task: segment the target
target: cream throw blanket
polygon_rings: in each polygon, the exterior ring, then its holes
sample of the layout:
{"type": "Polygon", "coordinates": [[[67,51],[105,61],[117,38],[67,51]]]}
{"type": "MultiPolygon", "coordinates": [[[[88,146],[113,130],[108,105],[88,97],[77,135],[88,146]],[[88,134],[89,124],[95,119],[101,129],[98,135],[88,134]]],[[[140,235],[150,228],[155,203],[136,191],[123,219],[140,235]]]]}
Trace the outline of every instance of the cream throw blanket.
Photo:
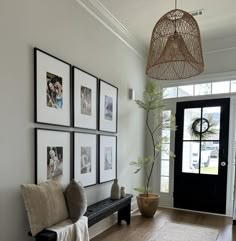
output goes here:
{"type": "Polygon", "coordinates": [[[73,224],[70,219],[68,219],[58,224],[54,225],[49,228],[46,229],[54,231],[57,233],[57,241],[89,241],[88,226],[88,219],[86,216],[82,216],[77,222],[73,224]]]}

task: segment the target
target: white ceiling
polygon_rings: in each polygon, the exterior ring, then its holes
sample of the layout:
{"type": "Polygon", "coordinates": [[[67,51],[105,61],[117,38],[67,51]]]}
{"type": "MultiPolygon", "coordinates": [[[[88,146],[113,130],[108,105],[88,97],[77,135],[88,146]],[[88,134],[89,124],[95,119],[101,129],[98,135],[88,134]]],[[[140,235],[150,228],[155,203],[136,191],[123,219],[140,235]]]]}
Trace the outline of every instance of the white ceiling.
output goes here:
{"type": "MultiPolygon", "coordinates": [[[[167,12],[175,8],[175,0],[101,0],[77,0],[78,2],[82,2],[90,8],[95,6],[96,10],[95,14],[99,12],[102,13],[106,22],[110,21],[121,27],[126,34],[133,38],[133,42],[135,42],[145,50],[143,51],[148,51],[152,30],[154,26],[161,16],[162,16],[167,12]]],[[[236,41],[236,0],[185,0],[186,1],[177,0],[177,8],[190,12],[197,10],[203,9],[203,15],[197,16],[195,17],[199,25],[202,39],[204,42],[211,40],[224,38],[225,39],[235,37],[236,41]]]]}

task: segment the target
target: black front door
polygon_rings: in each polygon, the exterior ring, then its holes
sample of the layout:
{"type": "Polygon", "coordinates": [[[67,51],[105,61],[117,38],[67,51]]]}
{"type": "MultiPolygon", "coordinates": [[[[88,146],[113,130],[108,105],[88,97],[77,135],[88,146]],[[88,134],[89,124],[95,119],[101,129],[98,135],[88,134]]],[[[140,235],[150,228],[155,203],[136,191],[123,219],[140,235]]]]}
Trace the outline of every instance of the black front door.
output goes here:
{"type": "Polygon", "coordinates": [[[175,166],[174,189],[174,207],[179,208],[225,214],[226,204],[227,168],[228,152],[229,113],[229,99],[216,99],[210,100],[184,102],[177,103],[176,120],[177,129],[175,143],[175,166]]]}

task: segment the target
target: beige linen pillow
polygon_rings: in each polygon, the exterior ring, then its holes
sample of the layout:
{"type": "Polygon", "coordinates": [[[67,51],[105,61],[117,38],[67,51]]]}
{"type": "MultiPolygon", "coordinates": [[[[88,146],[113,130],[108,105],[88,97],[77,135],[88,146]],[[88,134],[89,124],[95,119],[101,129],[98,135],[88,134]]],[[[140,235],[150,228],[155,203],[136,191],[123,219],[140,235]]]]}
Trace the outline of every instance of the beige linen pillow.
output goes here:
{"type": "Polygon", "coordinates": [[[38,185],[32,184],[27,184],[21,185],[21,189],[26,209],[32,235],[34,236],[41,231],[46,228],[52,225],[60,222],[68,218],[68,213],[63,192],[62,188],[60,184],[54,181],[48,181],[38,185]]]}
{"type": "Polygon", "coordinates": [[[79,182],[78,183],[74,180],[71,180],[70,184],[68,186],[65,191],[65,197],[68,210],[69,214],[69,217],[74,224],[81,216],[83,216],[86,211],[87,207],[87,201],[83,185],[79,182]]]}

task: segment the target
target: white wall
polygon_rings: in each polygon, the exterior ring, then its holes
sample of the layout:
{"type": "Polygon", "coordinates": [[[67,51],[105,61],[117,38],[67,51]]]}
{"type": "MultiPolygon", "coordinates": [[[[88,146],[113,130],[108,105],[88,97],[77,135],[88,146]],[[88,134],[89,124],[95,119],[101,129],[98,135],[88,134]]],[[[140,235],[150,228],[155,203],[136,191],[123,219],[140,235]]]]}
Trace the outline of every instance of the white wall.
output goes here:
{"type": "MultiPolygon", "coordinates": [[[[0,154],[0,241],[22,241],[31,240],[26,236],[29,229],[25,210],[20,191],[20,183],[34,183],[34,127],[42,126],[34,124],[34,90],[33,67],[33,47],[37,47],[87,71],[115,85],[119,88],[118,145],[118,177],[120,185],[124,185],[127,192],[132,193],[133,187],[141,185],[141,175],[133,175],[133,169],[128,163],[144,153],[144,144],[145,140],[143,114],[137,107],[134,102],[128,100],[128,88],[133,87],[136,91],[137,97],[140,97],[144,89],[145,81],[144,72],[145,62],[100,23],[89,14],[74,0],[23,0],[19,1],[9,0],[0,0],[0,79],[1,83],[0,94],[0,154]]],[[[110,195],[111,183],[90,187],[86,189],[89,203],[93,203],[110,195]]]]}

